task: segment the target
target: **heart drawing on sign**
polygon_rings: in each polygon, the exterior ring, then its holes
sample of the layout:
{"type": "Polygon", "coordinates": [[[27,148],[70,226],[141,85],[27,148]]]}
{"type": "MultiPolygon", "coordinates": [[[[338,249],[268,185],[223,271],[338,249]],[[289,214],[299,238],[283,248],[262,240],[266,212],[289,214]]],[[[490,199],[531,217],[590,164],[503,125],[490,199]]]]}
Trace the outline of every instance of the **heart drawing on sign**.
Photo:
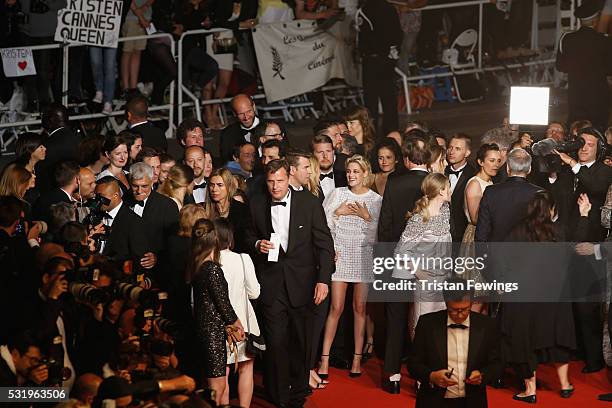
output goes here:
{"type": "Polygon", "coordinates": [[[18,62],[18,66],[22,71],[26,69],[27,65],[27,61],[22,61],[18,62]]]}

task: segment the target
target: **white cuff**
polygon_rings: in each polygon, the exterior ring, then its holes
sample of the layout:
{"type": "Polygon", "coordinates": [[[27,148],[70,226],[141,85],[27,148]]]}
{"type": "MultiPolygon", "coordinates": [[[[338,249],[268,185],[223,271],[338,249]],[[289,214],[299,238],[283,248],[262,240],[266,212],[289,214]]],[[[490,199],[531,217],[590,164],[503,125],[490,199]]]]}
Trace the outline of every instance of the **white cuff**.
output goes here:
{"type": "Polygon", "coordinates": [[[603,258],[601,251],[601,245],[599,244],[594,244],[594,255],[597,261],[604,259],[603,258]]]}
{"type": "Polygon", "coordinates": [[[41,246],[40,245],[38,241],[39,240],[34,239],[28,239],[28,243],[31,248],[37,247],[41,246]]]}
{"type": "Polygon", "coordinates": [[[578,174],[580,170],[581,166],[580,163],[577,162],[571,169],[574,174],[578,174]]]}

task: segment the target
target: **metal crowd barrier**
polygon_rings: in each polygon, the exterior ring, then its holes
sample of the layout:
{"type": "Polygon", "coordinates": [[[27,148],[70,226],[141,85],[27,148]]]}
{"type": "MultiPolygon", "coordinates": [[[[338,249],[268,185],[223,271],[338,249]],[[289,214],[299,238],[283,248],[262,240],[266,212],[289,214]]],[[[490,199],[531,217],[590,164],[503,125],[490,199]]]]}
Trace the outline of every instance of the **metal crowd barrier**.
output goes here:
{"type": "MultiPolygon", "coordinates": [[[[183,109],[187,107],[194,107],[196,117],[201,121],[201,109],[203,105],[228,103],[232,98],[211,99],[203,101],[183,84],[183,72],[184,56],[182,51],[184,39],[189,36],[214,33],[227,30],[220,28],[214,29],[203,29],[187,31],[182,34],[177,43],[170,33],[159,33],[151,35],[121,38],[118,42],[123,42],[140,39],[163,38],[170,38],[171,52],[177,62],[178,74],[178,99],[175,104],[174,95],[174,80],[170,85],[170,99],[168,104],[150,107],[150,111],[168,110],[169,126],[165,136],[172,137],[174,120],[174,107],[177,106],[178,118],[178,123],[183,121],[183,109]],[[189,101],[184,100],[186,96],[189,101]]],[[[522,63],[513,63],[506,65],[484,67],[482,66],[483,5],[490,4],[490,0],[468,0],[451,3],[429,5],[420,9],[422,11],[477,6],[479,15],[478,20],[478,36],[476,68],[460,69],[444,73],[425,75],[408,75],[396,68],[396,72],[402,82],[406,103],[406,113],[411,114],[409,91],[409,83],[426,79],[459,75],[499,71],[527,67],[533,67],[554,64],[555,59],[536,59],[522,63]]],[[[68,83],[69,67],[68,60],[70,47],[83,46],[78,44],[57,44],[39,45],[28,47],[34,51],[48,49],[63,48],[62,104],[67,105],[68,101],[68,83]]],[[[76,115],[70,117],[70,120],[77,120],[112,117],[124,115],[125,110],[117,110],[108,115],[100,113],[76,115]]],[[[0,124],[0,130],[24,126],[40,125],[41,121],[32,119],[16,122],[0,124]]],[[[347,88],[346,85],[336,85],[319,88],[324,91],[347,88]]],[[[254,99],[264,99],[265,95],[260,93],[253,96],[254,99]]],[[[559,0],[558,12],[561,13],[559,0]]]]}

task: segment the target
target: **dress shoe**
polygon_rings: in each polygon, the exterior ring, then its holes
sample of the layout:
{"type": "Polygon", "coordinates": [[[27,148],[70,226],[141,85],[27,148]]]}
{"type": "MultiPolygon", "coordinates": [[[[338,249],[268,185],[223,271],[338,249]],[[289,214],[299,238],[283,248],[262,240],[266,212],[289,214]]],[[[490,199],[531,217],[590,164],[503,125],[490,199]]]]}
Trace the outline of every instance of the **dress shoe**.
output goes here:
{"type": "Polygon", "coordinates": [[[571,388],[567,389],[563,389],[559,391],[561,398],[570,398],[572,395],[574,391],[574,389],[573,385],[569,384],[571,385],[571,388]]]}
{"type": "Polygon", "coordinates": [[[391,381],[387,380],[383,385],[383,389],[387,392],[391,394],[399,394],[400,392],[400,381],[391,381]]]}
{"type": "Polygon", "coordinates": [[[512,396],[514,400],[531,404],[535,404],[536,402],[536,396],[535,394],[530,396],[524,396],[522,397],[517,394],[516,394],[512,396]]]}
{"type": "Polygon", "coordinates": [[[609,394],[602,394],[598,396],[598,400],[602,401],[611,402],[612,402],[612,393],[607,393],[609,394]]]}
{"type": "Polygon", "coordinates": [[[604,367],[602,364],[601,366],[597,366],[593,367],[586,366],[580,371],[584,374],[596,373],[597,372],[603,369],[604,367]]]}

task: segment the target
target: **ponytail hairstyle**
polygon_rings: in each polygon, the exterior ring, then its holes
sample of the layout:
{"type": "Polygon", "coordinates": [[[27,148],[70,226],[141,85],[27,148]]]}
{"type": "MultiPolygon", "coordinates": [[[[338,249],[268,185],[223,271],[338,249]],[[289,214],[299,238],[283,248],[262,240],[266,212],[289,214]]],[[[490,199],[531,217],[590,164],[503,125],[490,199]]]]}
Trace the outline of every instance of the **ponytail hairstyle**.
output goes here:
{"type": "Polygon", "coordinates": [[[414,209],[410,212],[407,213],[406,220],[418,214],[422,216],[423,222],[428,222],[431,217],[428,210],[429,202],[440,194],[440,192],[449,186],[449,180],[444,174],[438,173],[430,173],[422,180],[421,189],[423,195],[420,199],[416,201],[414,209]]]}
{"type": "Polygon", "coordinates": [[[186,281],[190,282],[203,264],[205,259],[211,254],[214,262],[219,262],[219,248],[216,231],[213,222],[207,219],[200,219],[196,221],[192,230],[191,260],[191,264],[187,271],[186,281]]]}

